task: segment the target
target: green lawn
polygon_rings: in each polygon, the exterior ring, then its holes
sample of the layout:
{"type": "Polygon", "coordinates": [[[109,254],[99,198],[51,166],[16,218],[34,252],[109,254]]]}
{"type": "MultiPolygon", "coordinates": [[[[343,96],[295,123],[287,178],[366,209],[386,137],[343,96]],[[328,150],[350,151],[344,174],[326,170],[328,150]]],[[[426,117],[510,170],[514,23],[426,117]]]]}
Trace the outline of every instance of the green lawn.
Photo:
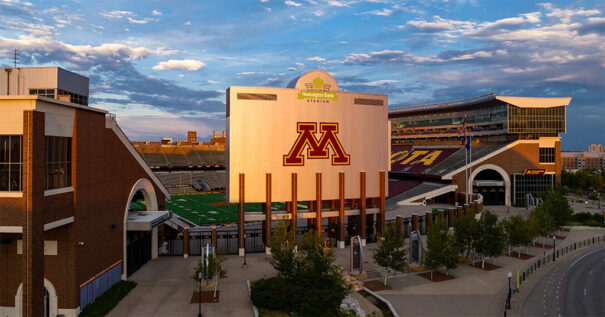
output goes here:
{"type": "Polygon", "coordinates": [[[79,316],[84,317],[99,317],[106,316],[132,289],[136,287],[137,283],[133,281],[119,281],[108,290],[100,296],[96,298],[96,300],[86,306],[79,316]]]}

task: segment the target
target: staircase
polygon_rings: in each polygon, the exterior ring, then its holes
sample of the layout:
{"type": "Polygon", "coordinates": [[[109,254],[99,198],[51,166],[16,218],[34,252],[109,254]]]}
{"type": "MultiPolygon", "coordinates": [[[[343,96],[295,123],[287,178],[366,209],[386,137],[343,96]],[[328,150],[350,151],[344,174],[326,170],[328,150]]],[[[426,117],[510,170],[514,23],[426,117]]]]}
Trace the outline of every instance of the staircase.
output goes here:
{"type": "MultiPolygon", "coordinates": [[[[384,269],[380,268],[382,269],[374,269],[366,271],[367,275],[367,279],[383,278],[384,276],[384,269]]],[[[410,270],[408,266],[406,266],[403,271],[404,272],[397,272],[397,275],[394,273],[396,272],[390,272],[388,276],[394,276],[401,275],[403,273],[410,273],[410,270]]]]}

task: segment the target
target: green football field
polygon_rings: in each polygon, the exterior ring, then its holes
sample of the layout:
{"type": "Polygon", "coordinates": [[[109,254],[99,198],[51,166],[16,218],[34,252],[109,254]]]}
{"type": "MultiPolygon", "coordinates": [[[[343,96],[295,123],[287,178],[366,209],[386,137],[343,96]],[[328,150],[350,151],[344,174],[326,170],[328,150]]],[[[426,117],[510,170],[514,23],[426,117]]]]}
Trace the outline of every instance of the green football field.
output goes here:
{"type": "MultiPolygon", "coordinates": [[[[237,222],[238,204],[226,203],[225,193],[203,193],[205,194],[172,195],[170,200],[166,204],[166,209],[198,225],[204,225],[222,223],[237,222]]],[[[261,203],[247,203],[245,207],[245,211],[261,211],[261,203]]],[[[146,210],[144,202],[140,201],[136,201],[131,204],[131,210],[146,210]]],[[[272,210],[285,210],[284,203],[272,203],[272,210]]],[[[306,209],[306,206],[299,204],[299,209],[306,209]]]]}

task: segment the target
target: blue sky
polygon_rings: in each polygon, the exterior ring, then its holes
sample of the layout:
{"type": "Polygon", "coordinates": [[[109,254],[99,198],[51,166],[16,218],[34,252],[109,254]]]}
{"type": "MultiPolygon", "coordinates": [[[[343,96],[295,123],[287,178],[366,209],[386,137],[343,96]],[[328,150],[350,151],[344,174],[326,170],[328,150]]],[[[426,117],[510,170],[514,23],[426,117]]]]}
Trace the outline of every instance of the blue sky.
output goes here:
{"type": "Polygon", "coordinates": [[[224,130],[225,89],[230,85],[284,87],[293,78],[311,69],[321,69],[332,73],[343,90],[388,94],[390,106],[396,106],[464,98],[494,92],[500,95],[523,96],[573,96],[567,115],[569,132],[563,135],[563,149],[585,149],[589,143],[605,143],[605,1],[486,1],[296,0],[202,1],[42,1],[0,0],[0,65],[10,65],[13,48],[20,49],[21,66],[57,65],[89,76],[91,80],[91,105],[117,113],[120,124],[132,140],[156,140],[164,136],[184,138],[187,130],[197,130],[201,139],[210,136],[213,129],[224,130]]]}

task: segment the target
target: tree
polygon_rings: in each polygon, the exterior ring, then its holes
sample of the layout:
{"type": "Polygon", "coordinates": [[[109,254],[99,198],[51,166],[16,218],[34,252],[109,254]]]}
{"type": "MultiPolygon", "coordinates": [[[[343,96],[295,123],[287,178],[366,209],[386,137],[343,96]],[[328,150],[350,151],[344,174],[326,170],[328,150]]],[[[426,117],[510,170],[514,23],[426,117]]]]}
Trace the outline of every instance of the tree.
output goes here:
{"type": "Polygon", "coordinates": [[[494,258],[494,264],[496,257],[501,255],[505,243],[502,228],[498,223],[498,219],[497,215],[489,210],[482,211],[482,214],[479,223],[478,238],[475,244],[475,248],[478,253],[481,254],[482,262],[482,268],[484,268],[485,256],[494,258]]]}
{"type": "Polygon", "coordinates": [[[324,241],[313,231],[309,231],[303,235],[301,249],[303,259],[299,264],[296,274],[296,282],[292,286],[296,309],[302,316],[337,316],[340,309],[340,305],[342,301],[350,291],[350,287],[346,283],[340,266],[333,264],[335,258],[333,250],[329,245],[328,240],[324,241]]]}
{"type": "Polygon", "coordinates": [[[276,235],[271,238],[272,256],[270,262],[277,272],[277,276],[267,279],[261,279],[252,283],[251,296],[253,303],[259,307],[290,312],[294,311],[304,316],[336,316],[339,312],[341,302],[348,293],[350,289],[343,276],[341,267],[334,264],[335,257],[332,248],[312,231],[305,233],[300,244],[297,241],[294,229],[288,230],[286,223],[279,223],[275,230],[276,235]]]}
{"type": "Polygon", "coordinates": [[[375,263],[385,268],[384,286],[387,286],[387,276],[392,269],[395,272],[404,270],[406,266],[406,251],[404,247],[405,239],[403,234],[398,234],[396,224],[393,222],[387,226],[382,234],[378,238],[377,248],[373,249],[373,258],[375,263]]]}
{"type": "MultiPolygon", "coordinates": [[[[512,248],[517,247],[531,243],[533,236],[531,235],[531,231],[528,226],[528,222],[523,219],[520,215],[516,215],[505,219],[501,221],[501,224],[506,243],[508,246],[509,252],[508,250],[509,256],[512,248]]],[[[519,249],[519,258],[521,253],[519,249]]]]}
{"type": "Polygon", "coordinates": [[[570,218],[573,213],[573,210],[569,204],[567,199],[562,192],[561,188],[557,187],[556,189],[546,191],[541,194],[543,198],[543,202],[541,206],[553,222],[554,229],[557,230],[562,226],[565,225],[570,218]]]}
{"type": "Polygon", "coordinates": [[[532,230],[536,236],[543,236],[543,245],[544,247],[546,237],[550,236],[554,233],[556,226],[554,221],[551,214],[550,216],[543,207],[542,203],[535,208],[531,211],[530,215],[530,219],[532,230]]]}
{"type": "Polygon", "coordinates": [[[466,256],[468,257],[473,249],[473,243],[477,237],[478,229],[478,223],[475,217],[475,213],[471,211],[464,215],[461,219],[455,222],[454,228],[454,232],[456,240],[458,245],[466,249],[466,256]]]}
{"type": "Polygon", "coordinates": [[[429,229],[427,236],[427,249],[425,250],[424,263],[431,271],[431,281],[433,278],[433,271],[444,267],[448,270],[446,274],[449,274],[449,270],[455,269],[459,263],[458,250],[458,245],[456,241],[456,237],[449,233],[449,231],[444,221],[439,218],[429,229]]]}

